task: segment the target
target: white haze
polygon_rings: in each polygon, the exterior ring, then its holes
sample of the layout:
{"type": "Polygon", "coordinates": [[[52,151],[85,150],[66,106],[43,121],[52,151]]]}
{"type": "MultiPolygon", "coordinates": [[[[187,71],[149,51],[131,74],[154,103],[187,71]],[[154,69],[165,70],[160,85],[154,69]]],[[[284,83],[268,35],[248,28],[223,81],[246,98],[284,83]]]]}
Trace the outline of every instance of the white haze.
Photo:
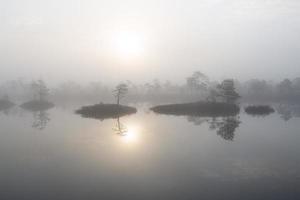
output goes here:
{"type": "Polygon", "coordinates": [[[220,79],[229,77],[243,80],[254,78],[275,79],[292,78],[300,75],[300,2],[296,0],[147,0],[112,0],[108,1],[100,0],[53,0],[49,1],[41,0],[0,0],[0,81],[15,79],[19,77],[30,79],[42,78],[51,84],[67,80],[72,80],[80,82],[98,81],[113,83],[128,79],[137,82],[144,82],[155,78],[177,82],[183,82],[187,76],[197,69],[201,71],[214,79],[220,79]],[[123,30],[127,30],[136,32],[145,38],[143,55],[137,59],[127,62],[123,62],[111,52],[110,41],[114,34],[123,30]]]}

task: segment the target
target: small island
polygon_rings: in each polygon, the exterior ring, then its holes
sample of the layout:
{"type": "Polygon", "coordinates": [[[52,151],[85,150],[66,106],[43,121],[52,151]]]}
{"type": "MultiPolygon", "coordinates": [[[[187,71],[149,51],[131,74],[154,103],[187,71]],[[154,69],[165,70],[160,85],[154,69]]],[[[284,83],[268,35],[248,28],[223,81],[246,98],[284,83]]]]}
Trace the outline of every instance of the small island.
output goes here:
{"type": "Polygon", "coordinates": [[[248,106],[245,108],[245,112],[250,115],[255,116],[265,116],[275,112],[275,111],[271,106],[267,105],[254,105],[252,106],[248,106]]]}
{"type": "Polygon", "coordinates": [[[121,117],[127,115],[133,114],[137,112],[137,109],[133,107],[115,104],[103,104],[102,103],[98,104],[89,106],[84,106],[78,110],[74,111],[78,114],[85,118],[93,118],[102,120],[112,118],[116,118],[121,117]]]}
{"type": "Polygon", "coordinates": [[[33,100],[22,104],[21,106],[20,104],[20,107],[26,110],[33,111],[42,111],[47,110],[54,107],[54,104],[50,102],[42,100],[33,100]]]}
{"type": "Polygon", "coordinates": [[[102,103],[89,106],[84,106],[78,110],[75,111],[75,113],[80,114],[82,117],[87,118],[91,118],[103,120],[106,119],[113,119],[121,117],[127,115],[133,114],[137,112],[137,109],[133,107],[122,105],[120,105],[120,100],[125,96],[128,91],[128,86],[123,83],[118,85],[114,91],[114,95],[117,101],[117,104],[106,104],[102,103]]]}
{"type": "Polygon", "coordinates": [[[35,112],[38,111],[44,111],[54,107],[54,104],[46,100],[46,99],[49,94],[49,90],[43,80],[40,80],[32,82],[31,87],[32,90],[34,95],[34,100],[29,101],[24,103],[20,105],[20,107],[26,110],[35,112]]]}

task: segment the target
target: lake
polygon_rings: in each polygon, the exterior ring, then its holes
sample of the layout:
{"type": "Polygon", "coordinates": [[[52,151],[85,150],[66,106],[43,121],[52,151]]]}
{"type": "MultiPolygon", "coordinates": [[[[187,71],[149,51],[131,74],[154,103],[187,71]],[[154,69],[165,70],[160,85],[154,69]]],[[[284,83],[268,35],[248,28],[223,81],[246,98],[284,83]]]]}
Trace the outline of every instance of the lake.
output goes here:
{"type": "Polygon", "coordinates": [[[15,107],[8,111],[0,111],[0,196],[0,200],[27,199],[52,199],[93,200],[106,199],[166,200],[231,199],[300,199],[300,118],[293,111],[277,112],[267,116],[254,116],[248,115],[242,111],[237,117],[214,118],[203,118],[179,116],[159,115],[149,111],[147,105],[134,105],[139,109],[136,114],[116,119],[100,120],[84,118],[74,113],[76,106],[67,108],[58,106],[47,111],[33,113],[15,107]],[[125,131],[121,133],[117,131],[121,126],[125,131]]]}

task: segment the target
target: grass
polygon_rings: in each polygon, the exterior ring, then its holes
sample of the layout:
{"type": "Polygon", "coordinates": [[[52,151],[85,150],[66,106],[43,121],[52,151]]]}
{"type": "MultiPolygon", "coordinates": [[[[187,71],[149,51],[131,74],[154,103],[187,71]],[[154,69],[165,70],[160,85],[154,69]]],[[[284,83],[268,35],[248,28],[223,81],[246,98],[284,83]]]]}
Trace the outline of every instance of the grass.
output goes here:
{"type": "Polygon", "coordinates": [[[173,104],[165,105],[161,105],[150,108],[153,111],[160,114],[175,115],[179,115],[198,116],[209,116],[213,117],[232,116],[236,115],[239,113],[240,109],[237,105],[233,104],[226,103],[212,102],[195,102],[195,103],[173,104]]]}

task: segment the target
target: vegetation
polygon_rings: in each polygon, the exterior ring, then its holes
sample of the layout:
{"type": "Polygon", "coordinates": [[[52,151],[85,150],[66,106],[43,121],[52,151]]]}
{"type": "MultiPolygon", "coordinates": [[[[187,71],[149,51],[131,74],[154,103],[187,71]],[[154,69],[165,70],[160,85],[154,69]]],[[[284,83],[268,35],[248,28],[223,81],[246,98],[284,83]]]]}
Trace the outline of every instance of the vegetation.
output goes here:
{"type": "Polygon", "coordinates": [[[90,106],[85,106],[75,112],[83,117],[88,118],[93,118],[102,120],[112,118],[116,118],[127,115],[133,114],[137,112],[137,109],[132,107],[114,104],[104,104],[100,103],[102,104],[98,104],[90,106]]]}
{"type": "Polygon", "coordinates": [[[249,106],[245,108],[245,112],[248,114],[253,115],[262,115],[262,116],[271,114],[272,113],[276,111],[271,107],[267,105],[256,105],[254,106],[249,106]]]}
{"type": "Polygon", "coordinates": [[[152,107],[151,110],[157,113],[162,114],[177,115],[198,116],[212,116],[216,117],[221,116],[233,116],[238,114],[240,110],[238,106],[234,104],[215,102],[198,102],[194,103],[178,104],[163,105],[152,107]]]}
{"type": "Polygon", "coordinates": [[[29,101],[24,103],[19,107],[23,107],[21,108],[31,111],[42,111],[47,110],[55,106],[54,105],[54,104],[50,102],[49,103],[46,99],[48,96],[50,91],[43,80],[36,80],[38,81],[33,81],[31,85],[31,89],[33,92],[34,96],[34,100],[29,101]]]}
{"type": "Polygon", "coordinates": [[[230,103],[235,101],[257,104],[263,104],[272,102],[300,104],[300,78],[287,79],[277,82],[268,81],[259,79],[253,79],[243,82],[236,80],[229,79],[218,81],[211,80],[201,72],[197,71],[186,77],[186,81],[183,84],[173,83],[167,80],[163,81],[156,79],[140,84],[136,84],[129,81],[125,82],[126,87],[119,87],[114,90],[114,98],[111,94],[113,88],[100,82],[92,82],[85,85],[81,85],[75,82],[66,81],[53,88],[48,88],[44,82],[40,80],[39,81],[29,82],[22,79],[4,82],[0,86],[0,95],[7,95],[17,102],[31,99],[40,100],[49,100],[60,103],[67,103],[71,102],[78,103],[96,102],[100,100],[110,102],[116,99],[116,102],[135,102],[168,103],[180,103],[201,101],[220,102],[225,102],[230,103]]]}
{"type": "Polygon", "coordinates": [[[117,105],[120,105],[120,100],[125,97],[125,96],[128,92],[128,88],[127,84],[122,83],[118,85],[117,85],[114,91],[113,90],[114,95],[117,100],[117,105]]]}

